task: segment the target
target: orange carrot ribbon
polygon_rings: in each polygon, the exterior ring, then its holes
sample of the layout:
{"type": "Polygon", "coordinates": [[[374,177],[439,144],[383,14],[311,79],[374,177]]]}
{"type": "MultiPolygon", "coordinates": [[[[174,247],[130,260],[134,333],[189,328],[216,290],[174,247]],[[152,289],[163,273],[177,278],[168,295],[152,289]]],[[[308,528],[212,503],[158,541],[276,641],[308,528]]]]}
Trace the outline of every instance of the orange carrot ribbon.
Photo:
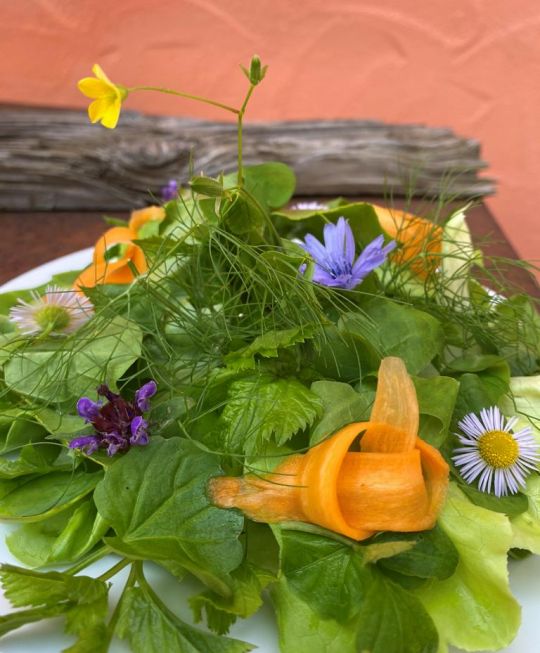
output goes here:
{"type": "Polygon", "coordinates": [[[448,484],[449,468],[439,451],[418,437],[419,412],[415,388],[402,360],[390,356],[381,362],[375,403],[369,421],[349,424],[304,454],[292,455],[267,476],[220,477],[210,480],[209,490],[214,504],[224,508],[237,507],[253,520],[272,523],[284,521],[303,521],[315,524],[357,540],[365,539],[379,531],[413,532],[432,528],[445,500],[448,484]],[[348,450],[361,433],[360,452],[348,450]]]}

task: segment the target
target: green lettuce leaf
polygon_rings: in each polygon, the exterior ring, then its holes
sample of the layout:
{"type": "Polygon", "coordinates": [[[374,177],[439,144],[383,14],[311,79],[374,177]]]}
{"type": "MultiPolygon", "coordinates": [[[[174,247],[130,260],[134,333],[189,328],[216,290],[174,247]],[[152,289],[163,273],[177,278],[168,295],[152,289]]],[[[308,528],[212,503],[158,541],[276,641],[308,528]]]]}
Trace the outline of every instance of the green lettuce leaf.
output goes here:
{"type": "Polygon", "coordinates": [[[517,548],[527,550],[540,556],[540,475],[534,474],[528,478],[524,493],[528,500],[528,507],[526,511],[511,519],[511,525],[513,533],[512,548],[517,548]]]}
{"type": "Polygon", "coordinates": [[[498,649],[508,645],[515,636],[520,624],[520,606],[510,592],[508,581],[507,553],[512,544],[512,529],[509,519],[502,514],[486,510],[471,503],[455,485],[451,483],[447,502],[439,518],[439,524],[453,542],[460,556],[460,560],[455,573],[448,580],[432,581],[415,592],[432,618],[438,630],[442,645],[448,643],[467,650],[498,649]]]}

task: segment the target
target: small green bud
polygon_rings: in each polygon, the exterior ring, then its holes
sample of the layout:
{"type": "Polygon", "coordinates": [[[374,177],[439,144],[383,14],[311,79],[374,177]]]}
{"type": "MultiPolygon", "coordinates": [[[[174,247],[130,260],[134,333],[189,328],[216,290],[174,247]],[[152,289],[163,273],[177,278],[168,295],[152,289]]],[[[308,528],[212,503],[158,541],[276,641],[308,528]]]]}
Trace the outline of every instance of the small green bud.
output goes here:
{"type": "Polygon", "coordinates": [[[260,59],[256,54],[251,59],[249,71],[242,65],[242,69],[252,85],[257,85],[264,79],[268,66],[262,66],[260,59]]]}
{"type": "Polygon", "coordinates": [[[223,184],[218,180],[203,176],[199,176],[193,178],[190,182],[190,186],[194,192],[211,197],[221,197],[224,193],[223,184]]]}

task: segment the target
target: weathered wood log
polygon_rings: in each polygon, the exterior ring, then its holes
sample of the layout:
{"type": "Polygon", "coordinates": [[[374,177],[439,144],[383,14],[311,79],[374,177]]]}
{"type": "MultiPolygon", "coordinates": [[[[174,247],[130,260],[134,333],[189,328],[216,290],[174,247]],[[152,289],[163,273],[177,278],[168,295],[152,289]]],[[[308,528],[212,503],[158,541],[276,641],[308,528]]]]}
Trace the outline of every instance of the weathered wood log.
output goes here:
{"type": "MultiPolygon", "coordinates": [[[[234,124],[210,122],[183,118],[147,116],[124,111],[116,131],[89,124],[85,111],[2,106],[0,110],[0,210],[121,210],[143,205],[171,178],[186,184],[192,170],[210,175],[234,169],[236,165],[236,129],[234,124]]],[[[483,196],[494,192],[494,181],[477,176],[487,166],[480,158],[480,147],[477,141],[456,136],[450,129],[413,125],[394,125],[371,121],[309,121],[248,124],[245,129],[244,156],[246,164],[275,160],[283,161],[294,168],[298,178],[297,195],[325,196],[371,194],[376,195],[413,193],[432,197],[450,193],[463,198],[483,196]]]]}

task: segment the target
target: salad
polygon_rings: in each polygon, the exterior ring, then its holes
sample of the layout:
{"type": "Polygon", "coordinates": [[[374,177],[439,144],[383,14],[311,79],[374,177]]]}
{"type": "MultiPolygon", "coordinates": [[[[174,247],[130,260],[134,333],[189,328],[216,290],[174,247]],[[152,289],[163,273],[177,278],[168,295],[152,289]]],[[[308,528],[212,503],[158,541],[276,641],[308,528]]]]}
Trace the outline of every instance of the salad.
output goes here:
{"type": "Polygon", "coordinates": [[[124,638],[135,653],[168,651],[242,653],[254,647],[227,634],[232,624],[257,612],[267,596],[275,610],[281,653],[444,653],[450,644],[470,651],[503,648],[511,642],[520,627],[520,608],[508,585],[507,560],[540,553],[540,324],[535,299],[508,284],[506,271],[511,262],[490,260],[472,244],[464,207],[440,205],[427,215],[361,202],[294,203],[295,173],[279,161],[246,167],[242,159],[242,124],[248,101],[267,71],[256,56],[244,71],[250,85],[239,109],[171,89],[129,88],[112,82],[99,66],[78,85],[91,99],[89,119],[114,129],[130,92],[155,90],[216,105],[234,114],[238,125],[238,170],[213,177],[198,174],[182,186],[171,180],[163,189],[163,202],[132,212],[129,221],[108,218],[88,268],[58,275],[38,289],[0,294],[0,519],[19,524],[6,541],[22,566],[1,565],[0,582],[15,611],[0,618],[0,636],[29,623],[60,616],[74,642],[66,652],[107,652],[114,637],[124,638]],[[161,566],[179,582],[196,577],[201,587],[188,601],[200,629],[183,621],[158,594],[145,571],[146,560],[161,566]],[[109,611],[109,581],[125,568],[130,570],[118,603],[109,611]],[[85,568],[114,552],[117,562],[97,578],[85,574],[85,568]]]}

